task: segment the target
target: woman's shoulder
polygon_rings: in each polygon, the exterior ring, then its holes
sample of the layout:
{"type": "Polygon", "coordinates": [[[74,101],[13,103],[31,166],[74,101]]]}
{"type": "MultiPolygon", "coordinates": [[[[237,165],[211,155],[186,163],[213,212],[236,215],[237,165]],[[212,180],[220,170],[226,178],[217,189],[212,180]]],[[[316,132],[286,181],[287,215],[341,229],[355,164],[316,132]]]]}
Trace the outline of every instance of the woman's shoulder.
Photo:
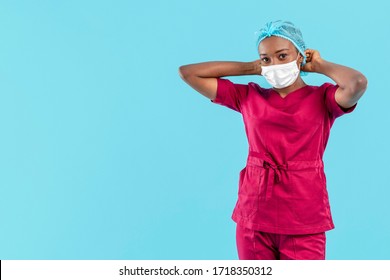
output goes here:
{"type": "Polygon", "coordinates": [[[324,94],[330,91],[336,90],[338,86],[329,82],[326,82],[320,85],[307,85],[304,87],[306,92],[318,94],[318,93],[322,93],[324,94]]]}
{"type": "Polygon", "coordinates": [[[315,86],[312,85],[311,87],[314,89],[321,90],[327,90],[327,89],[332,87],[336,87],[338,86],[329,82],[324,82],[323,84],[315,86]]]}
{"type": "Polygon", "coordinates": [[[265,88],[260,85],[257,83],[253,82],[249,82],[247,85],[249,89],[250,89],[257,92],[261,93],[265,93],[270,91],[270,88],[265,88]]]}

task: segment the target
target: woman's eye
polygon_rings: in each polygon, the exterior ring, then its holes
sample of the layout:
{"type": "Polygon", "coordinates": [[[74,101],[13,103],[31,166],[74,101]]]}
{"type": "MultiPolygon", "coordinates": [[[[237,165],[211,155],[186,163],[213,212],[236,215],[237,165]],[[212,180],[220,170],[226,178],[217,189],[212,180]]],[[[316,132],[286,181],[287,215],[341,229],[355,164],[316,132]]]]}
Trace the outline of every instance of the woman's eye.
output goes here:
{"type": "Polygon", "coordinates": [[[285,59],[287,56],[287,54],[280,54],[279,57],[281,59],[285,59]]]}
{"type": "Polygon", "coordinates": [[[265,57],[264,56],[261,60],[262,62],[267,63],[269,62],[269,58],[265,57]]]}

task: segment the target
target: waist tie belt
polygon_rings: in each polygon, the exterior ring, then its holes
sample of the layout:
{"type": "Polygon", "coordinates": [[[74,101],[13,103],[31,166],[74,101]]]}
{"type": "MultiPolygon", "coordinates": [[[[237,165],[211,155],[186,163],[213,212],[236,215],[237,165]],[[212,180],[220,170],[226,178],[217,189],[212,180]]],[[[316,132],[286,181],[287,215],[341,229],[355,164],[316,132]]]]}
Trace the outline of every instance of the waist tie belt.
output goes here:
{"type": "Polygon", "coordinates": [[[319,168],[323,168],[323,160],[303,161],[288,161],[282,164],[278,164],[274,159],[270,153],[259,153],[250,151],[248,157],[248,162],[252,163],[261,167],[267,170],[267,174],[266,195],[266,201],[272,197],[273,189],[273,185],[281,181],[281,170],[297,170],[319,168]]]}

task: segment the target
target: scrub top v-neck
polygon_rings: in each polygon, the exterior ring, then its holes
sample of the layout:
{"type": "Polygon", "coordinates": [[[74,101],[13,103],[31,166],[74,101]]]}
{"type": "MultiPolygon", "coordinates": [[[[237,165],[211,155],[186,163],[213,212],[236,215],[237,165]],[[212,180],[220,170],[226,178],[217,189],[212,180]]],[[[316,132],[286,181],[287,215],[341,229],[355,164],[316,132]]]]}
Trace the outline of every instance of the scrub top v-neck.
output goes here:
{"type": "Polygon", "coordinates": [[[225,106],[242,114],[249,146],[246,166],[240,171],[239,182],[238,199],[232,215],[233,220],[244,227],[259,231],[282,234],[309,234],[326,231],[334,228],[330,207],[322,158],[329,138],[331,128],[336,118],[353,111],[356,105],[346,110],[341,108],[336,102],[335,95],[338,86],[326,83],[321,86],[305,86],[290,93],[283,98],[274,89],[265,89],[254,83],[250,83],[246,85],[233,83],[226,79],[218,79],[217,96],[212,102],[225,106]]]}

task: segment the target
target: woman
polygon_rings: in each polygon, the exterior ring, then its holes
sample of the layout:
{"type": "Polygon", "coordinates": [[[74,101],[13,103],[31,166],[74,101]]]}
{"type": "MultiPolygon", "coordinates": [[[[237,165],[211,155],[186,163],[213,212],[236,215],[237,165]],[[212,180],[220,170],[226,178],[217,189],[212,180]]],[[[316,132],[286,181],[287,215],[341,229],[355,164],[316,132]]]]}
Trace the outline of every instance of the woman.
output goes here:
{"type": "Polygon", "coordinates": [[[364,75],[353,69],[324,60],[316,50],[306,49],[300,30],[290,22],[276,21],[268,23],[259,31],[257,44],[260,59],[253,62],[207,62],[182,66],[179,70],[182,79],[193,88],[213,102],[230,108],[242,114],[249,145],[249,151],[246,167],[240,172],[238,199],[232,218],[237,224],[236,237],[239,259],[325,259],[325,232],[334,228],[329,204],[324,167],[322,159],[331,128],[336,118],[353,111],[367,87],[367,81],[364,75]],[[233,83],[220,77],[239,75],[262,75],[273,88],[265,89],[254,83],[245,85],[233,83]],[[306,85],[301,76],[305,72],[313,72],[325,75],[333,80],[336,84],[326,83],[320,86],[306,85]]]}

